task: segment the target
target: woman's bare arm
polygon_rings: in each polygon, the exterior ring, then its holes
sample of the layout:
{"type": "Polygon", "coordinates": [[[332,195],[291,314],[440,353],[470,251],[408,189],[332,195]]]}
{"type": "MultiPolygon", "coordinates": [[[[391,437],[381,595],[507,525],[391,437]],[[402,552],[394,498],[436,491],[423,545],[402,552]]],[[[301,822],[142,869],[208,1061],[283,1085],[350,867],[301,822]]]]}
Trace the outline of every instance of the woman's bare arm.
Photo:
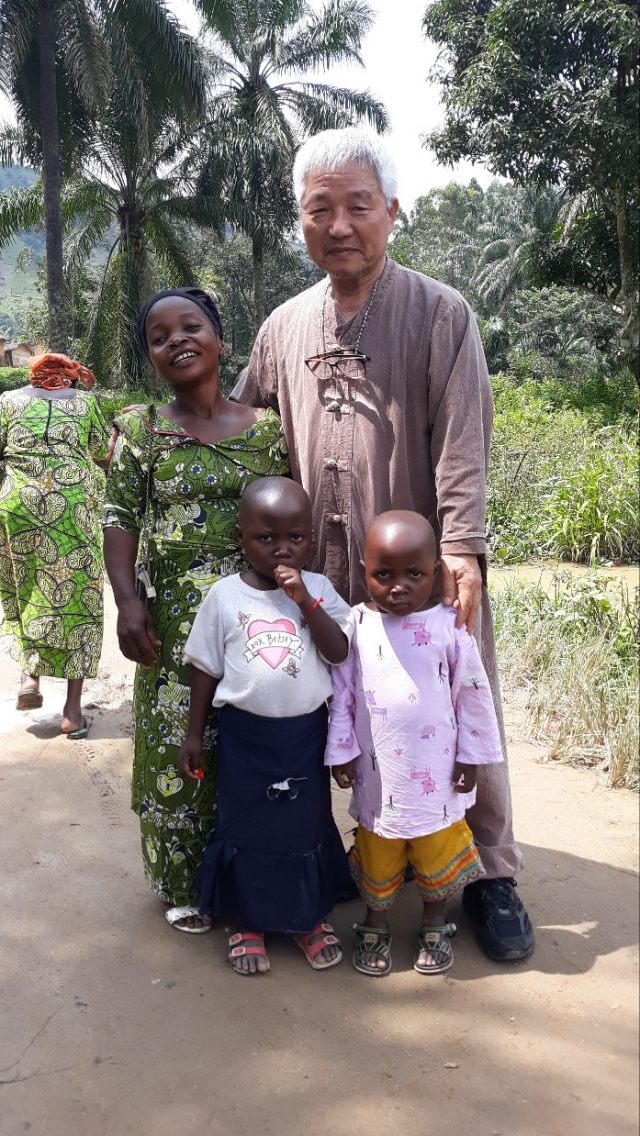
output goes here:
{"type": "Polygon", "coordinates": [[[108,527],[104,529],[104,550],[105,564],[118,610],[117,631],[120,648],[125,657],[144,666],[151,666],[158,662],[157,650],[162,643],[156,636],[151,616],[146,606],[138,597],[135,590],[134,572],[138,545],[138,536],[120,528],[108,527]]]}

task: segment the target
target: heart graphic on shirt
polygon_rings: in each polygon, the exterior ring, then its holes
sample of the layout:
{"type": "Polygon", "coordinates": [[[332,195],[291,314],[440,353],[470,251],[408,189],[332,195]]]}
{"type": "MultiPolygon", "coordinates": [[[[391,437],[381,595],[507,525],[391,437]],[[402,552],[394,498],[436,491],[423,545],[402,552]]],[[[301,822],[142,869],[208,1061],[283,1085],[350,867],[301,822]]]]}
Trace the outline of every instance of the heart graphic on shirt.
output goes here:
{"type": "MultiPolygon", "coordinates": [[[[295,636],[296,632],[295,624],[286,619],[280,619],[275,621],[257,620],[252,621],[247,628],[247,634],[249,639],[261,634],[276,634],[281,631],[295,636]]],[[[282,663],[289,653],[289,647],[275,646],[260,647],[256,653],[274,670],[282,663]]]]}

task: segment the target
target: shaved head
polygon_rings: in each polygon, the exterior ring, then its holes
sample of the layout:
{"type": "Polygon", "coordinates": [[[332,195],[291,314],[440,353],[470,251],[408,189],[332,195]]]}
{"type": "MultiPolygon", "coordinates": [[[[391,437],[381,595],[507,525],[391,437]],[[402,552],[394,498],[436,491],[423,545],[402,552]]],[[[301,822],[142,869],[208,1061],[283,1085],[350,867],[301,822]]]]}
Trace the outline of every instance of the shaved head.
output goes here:
{"type": "Polygon", "coordinates": [[[385,549],[394,550],[399,546],[424,550],[435,559],[436,555],[436,544],[434,531],[429,521],[420,514],[410,511],[399,510],[385,512],[377,517],[366,532],[364,555],[374,547],[378,553],[385,549]]]}
{"type": "Polygon", "coordinates": [[[284,510],[290,512],[297,508],[311,529],[311,505],[307,494],[302,486],[288,478],[277,476],[259,478],[248,484],[242,493],[239,510],[239,523],[241,527],[249,515],[264,510],[277,512],[284,510]]]}
{"type": "Polygon", "coordinates": [[[421,514],[408,511],[389,511],[377,517],[366,532],[363,563],[366,583],[372,603],[379,612],[397,616],[402,616],[425,609],[430,604],[435,575],[438,566],[436,541],[432,526],[421,514]]]}

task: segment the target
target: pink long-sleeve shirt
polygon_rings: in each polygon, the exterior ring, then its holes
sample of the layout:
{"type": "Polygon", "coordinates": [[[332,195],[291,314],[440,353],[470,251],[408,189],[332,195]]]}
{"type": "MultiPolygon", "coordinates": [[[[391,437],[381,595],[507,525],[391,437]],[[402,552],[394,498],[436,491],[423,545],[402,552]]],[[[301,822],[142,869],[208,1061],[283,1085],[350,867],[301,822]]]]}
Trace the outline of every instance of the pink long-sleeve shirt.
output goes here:
{"type": "Polygon", "coordinates": [[[504,760],[490,687],[473,636],[455,627],[456,611],[441,605],[404,617],[378,614],[362,604],[352,608],[355,630],[349,657],[343,665],[332,669],[333,695],[325,764],[338,765],[357,758],[356,779],[350,811],[367,830],[388,838],[412,838],[438,831],[461,819],[475,800],[475,791],[465,795],[454,791],[453,770],[455,760],[472,765],[496,763],[504,760]]]}

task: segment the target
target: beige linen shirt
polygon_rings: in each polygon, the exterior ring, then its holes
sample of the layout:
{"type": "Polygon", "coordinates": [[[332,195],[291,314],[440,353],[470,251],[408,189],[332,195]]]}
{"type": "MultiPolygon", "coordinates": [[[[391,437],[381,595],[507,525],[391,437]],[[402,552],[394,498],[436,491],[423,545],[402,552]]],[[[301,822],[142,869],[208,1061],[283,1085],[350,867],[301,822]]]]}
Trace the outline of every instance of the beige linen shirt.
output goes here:
{"type": "Polygon", "coordinates": [[[241,375],[232,397],[244,403],[273,407],[282,418],[294,478],[302,483],[312,500],[314,545],[308,568],[325,574],[351,605],[367,599],[360,561],[365,530],[375,516],[391,508],[417,511],[432,520],[443,552],[485,554],[485,490],[492,420],[491,390],[476,322],[465,300],[452,288],[387,260],[360,339],[360,349],[369,357],[364,380],[316,378],[304,360],[335,345],[355,346],[368,305],[347,322],[341,320],[326,279],[276,309],[261,327],[247,370],[241,375]]]}

